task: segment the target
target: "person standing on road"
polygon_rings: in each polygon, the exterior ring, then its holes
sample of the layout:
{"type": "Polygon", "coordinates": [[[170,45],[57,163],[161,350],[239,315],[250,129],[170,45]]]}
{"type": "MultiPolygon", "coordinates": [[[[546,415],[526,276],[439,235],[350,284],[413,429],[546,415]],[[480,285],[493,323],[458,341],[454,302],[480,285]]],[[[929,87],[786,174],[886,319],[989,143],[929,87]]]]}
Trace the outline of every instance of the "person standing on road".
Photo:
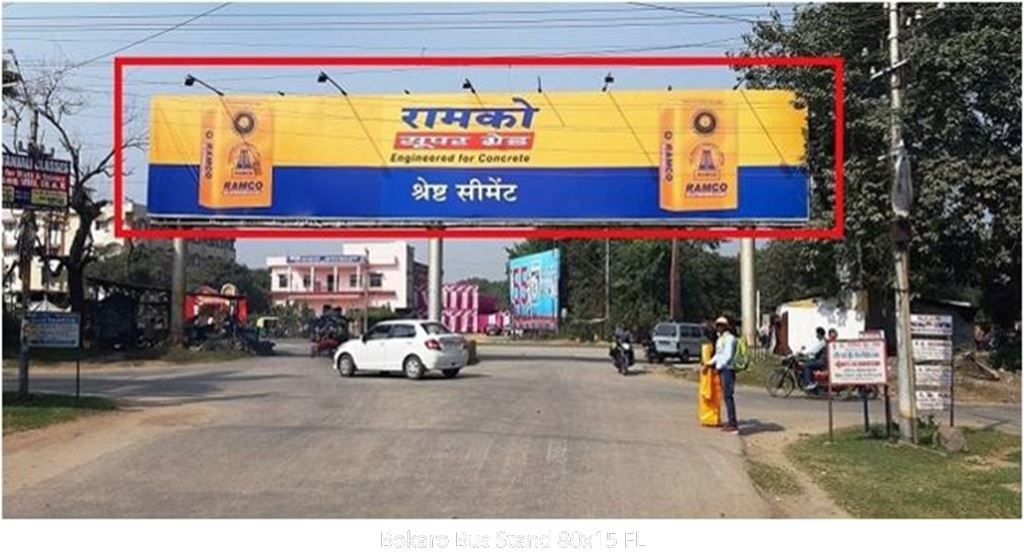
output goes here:
{"type": "Polygon", "coordinates": [[[699,420],[701,426],[711,426],[716,427],[720,426],[722,395],[720,378],[713,365],[713,361],[717,336],[713,328],[705,325],[703,329],[705,338],[701,348],[701,365],[699,384],[699,420]]]}
{"type": "Polygon", "coordinates": [[[732,363],[735,354],[737,341],[729,326],[729,320],[723,316],[715,320],[715,329],[717,333],[717,338],[714,355],[711,362],[721,381],[728,421],[723,428],[723,432],[738,434],[739,432],[734,399],[735,373],[732,363]]]}

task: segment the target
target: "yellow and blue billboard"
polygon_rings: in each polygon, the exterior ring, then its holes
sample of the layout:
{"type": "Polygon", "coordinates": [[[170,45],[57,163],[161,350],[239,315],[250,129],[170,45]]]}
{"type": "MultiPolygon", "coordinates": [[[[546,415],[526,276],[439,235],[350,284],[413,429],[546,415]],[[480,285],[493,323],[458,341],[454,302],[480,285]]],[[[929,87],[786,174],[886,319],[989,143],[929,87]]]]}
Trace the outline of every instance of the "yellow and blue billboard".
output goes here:
{"type": "Polygon", "coordinates": [[[775,90],[650,91],[342,96],[157,96],[152,99],[148,191],[149,212],[154,216],[190,218],[313,219],[375,223],[404,222],[480,224],[719,223],[803,222],[808,219],[808,178],[805,166],[807,114],[790,91],[775,90]]]}

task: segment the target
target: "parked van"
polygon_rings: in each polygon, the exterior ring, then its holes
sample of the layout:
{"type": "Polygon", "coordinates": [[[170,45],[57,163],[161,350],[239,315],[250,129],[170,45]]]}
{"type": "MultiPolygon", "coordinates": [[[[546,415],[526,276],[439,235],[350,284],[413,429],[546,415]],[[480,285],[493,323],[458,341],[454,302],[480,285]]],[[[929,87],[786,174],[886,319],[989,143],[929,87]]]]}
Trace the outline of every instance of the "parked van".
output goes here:
{"type": "Polygon", "coordinates": [[[694,323],[670,322],[661,322],[654,327],[651,337],[654,350],[653,356],[655,361],[660,361],[670,357],[679,358],[684,362],[689,361],[691,357],[699,359],[703,339],[701,325],[694,323]]]}

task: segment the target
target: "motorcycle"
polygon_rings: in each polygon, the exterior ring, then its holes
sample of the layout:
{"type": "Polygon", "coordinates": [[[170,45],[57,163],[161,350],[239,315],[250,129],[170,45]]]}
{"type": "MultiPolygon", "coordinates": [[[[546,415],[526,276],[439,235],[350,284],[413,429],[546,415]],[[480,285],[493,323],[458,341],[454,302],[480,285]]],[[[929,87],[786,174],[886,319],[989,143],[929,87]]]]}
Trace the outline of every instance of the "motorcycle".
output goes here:
{"type": "Polygon", "coordinates": [[[613,360],[616,370],[623,375],[627,375],[629,366],[634,365],[634,354],[631,343],[627,341],[616,340],[609,351],[609,354],[613,360]]]}
{"type": "Polygon", "coordinates": [[[873,385],[861,386],[830,386],[830,380],[828,370],[814,370],[812,376],[815,386],[802,385],[804,370],[807,365],[806,360],[790,352],[783,358],[782,365],[771,373],[766,380],[766,389],[771,397],[789,397],[798,386],[808,397],[827,397],[830,387],[834,398],[844,400],[853,399],[865,394],[871,399],[877,399],[879,392],[878,386],[873,385]]]}

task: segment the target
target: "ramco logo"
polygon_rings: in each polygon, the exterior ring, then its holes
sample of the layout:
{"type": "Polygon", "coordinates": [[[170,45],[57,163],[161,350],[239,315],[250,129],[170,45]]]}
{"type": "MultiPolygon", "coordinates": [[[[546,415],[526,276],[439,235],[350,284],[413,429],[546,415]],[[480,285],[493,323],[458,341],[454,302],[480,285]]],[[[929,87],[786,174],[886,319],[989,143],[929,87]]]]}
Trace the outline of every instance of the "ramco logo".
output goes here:
{"type": "Polygon", "coordinates": [[[226,181],[223,185],[222,192],[225,194],[247,194],[258,193],[263,190],[263,182],[258,180],[245,180],[241,181],[226,181]]]}
{"type": "Polygon", "coordinates": [[[723,182],[712,182],[710,183],[687,183],[685,187],[685,196],[690,197],[710,198],[719,197],[726,197],[728,190],[728,185],[723,182]]]}

